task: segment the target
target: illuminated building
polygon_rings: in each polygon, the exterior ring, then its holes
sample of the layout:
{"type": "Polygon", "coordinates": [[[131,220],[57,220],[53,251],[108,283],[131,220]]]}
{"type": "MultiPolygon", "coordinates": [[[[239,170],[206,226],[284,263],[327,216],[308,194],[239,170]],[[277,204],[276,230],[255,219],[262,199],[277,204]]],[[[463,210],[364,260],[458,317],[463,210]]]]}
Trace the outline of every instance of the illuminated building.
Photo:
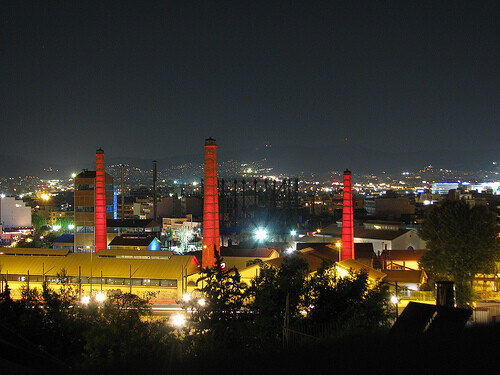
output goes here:
{"type": "Polygon", "coordinates": [[[205,142],[205,162],[204,185],[203,233],[202,267],[212,267],[215,262],[215,251],[220,252],[219,212],[218,193],[217,166],[216,141],[209,137],[205,142]]]}
{"type": "Polygon", "coordinates": [[[342,243],[341,258],[342,260],[351,259],[355,259],[354,248],[354,224],[353,215],[352,192],[352,175],[350,171],[346,170],[343,176],[344,180],[343,199],[342,222],[342,228],[341,233],[342,243]]]}
{"type": "Polygon", "coordinates": [[[0,212],[1,224],[3,228],[31,228],[31,208],[25,204],[22,200],[18,200],[13,197],[4,197],[0,199],[0,212]]]}
{"type": "Polygon", "coordinates": [[[432,191],[431,189],[432,194],[446,195],[451,190],[455,190],[459,188],[459,183],[458,183],[452,182],[454,183],[433,183],[432,186],[432,191]]]}
{"type": "MultiPolygon", "coordinates": [[[[95,216],[95,197],[96,171],[84,170],[76,176],[74,182],[74,207],[75,213],[74,217],[75,233],[75,242],[74,246],[75,251],[95,251],[94,240],[95,216]]],[[[113,179],[111,175],[104,173],[105,214],[105,218],[112,219],[114,215],[113,210],[113,179]]]]}
{"type": "Polygon", "coordinates": [[[154,251],[161,250],[160,242],[154,233],[127,233],[122,235],[114,237],[109,244],[109,249],[124,250],[140,250],[142,251],[147,250],[154,251]]]}
{"type": "MultiPolygon", "coordinates": [[[[40,291],[44,282],[57,284],[58,280],[57,274],[65,270],[68,279],[80,296],[92,296],[101,291],[105,293],[133,293],[139,295],[149,292],[155,292],[156,296],[154,302],[158,304],[164,303],[175,304],[181,297],[188,287],[186,278],[192,275],[195,281],[198,277],[198,263],[195,257],[191,255],[176,255],[168,251],[160,251],[116,249],[107,249],[101,250],[97,253],[74,253],[68,249],[4,248],[0,254],[0,263],[2,267],[0,274],[2,279],[8,281],[12,298],[17,299],[21,298],[21,287],[27,285],[31,288],[37,287],[40,291]]],[[[1,289],[5,283],[1,283],[1,289]]]]}

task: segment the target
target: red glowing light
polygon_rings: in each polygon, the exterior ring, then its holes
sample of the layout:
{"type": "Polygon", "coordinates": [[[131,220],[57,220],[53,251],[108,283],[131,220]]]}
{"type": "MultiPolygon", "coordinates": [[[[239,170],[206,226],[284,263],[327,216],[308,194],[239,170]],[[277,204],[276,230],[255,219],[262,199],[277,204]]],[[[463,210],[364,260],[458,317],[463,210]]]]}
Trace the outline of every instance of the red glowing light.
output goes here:
{"type": "Polygon", "coordinates": [[[96,171],[95,194],[95,252],[107,248],[107,237],[106,214],[106,204],[105,181],[104,156],[104,152],[101,148],[96,151],[96,171]]]}
{"type": "Polygon", "coordinates": [[[215,251],[220,254],[219,212],[218,193],[217,168],[216,141],[210,138],[205,141],[205,163],[204,186],[204,201],[203,224],[203,240],[202,267],[213,267],[215,264],[215,251]]]}
{"type": "Polygon", "coordinates": [[[354,248],[354,228],[353,213],[352,190],[352,173],[347,169],[344,173],[343,207],[342,216],[342,243],[341,260],[350,259],[355,259],[354,248]]]}

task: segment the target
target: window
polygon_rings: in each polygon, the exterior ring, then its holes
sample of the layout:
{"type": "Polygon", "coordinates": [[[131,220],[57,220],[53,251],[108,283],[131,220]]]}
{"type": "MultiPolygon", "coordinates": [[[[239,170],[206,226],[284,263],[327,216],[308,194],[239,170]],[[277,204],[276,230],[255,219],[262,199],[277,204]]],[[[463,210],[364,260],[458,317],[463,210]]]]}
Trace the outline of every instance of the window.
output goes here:
{"type": "Polygon", "coordinates": [[[76,233],[93,233],[94,231],[94,230],[93,226],[77,226],[75,227],[76,233]]]}
{"type": "Polygon", "coordinates": [[[161,279],[160,281],[160,285],[162,286],[171,287],[177,287],[177,280],[167,279],[161,279]]]}
{"type": "Polygon", "coordinates": [[[76,184],[75,189],[76,190],[94,190],[94,185],[92,184],[76,184]]]}
{"type": "Polygon", "coordinates": [[[75,212],[87,212],[91,213],[94,212],[94,207],[92,206],[76,206],[75,208],[75,212]]]}

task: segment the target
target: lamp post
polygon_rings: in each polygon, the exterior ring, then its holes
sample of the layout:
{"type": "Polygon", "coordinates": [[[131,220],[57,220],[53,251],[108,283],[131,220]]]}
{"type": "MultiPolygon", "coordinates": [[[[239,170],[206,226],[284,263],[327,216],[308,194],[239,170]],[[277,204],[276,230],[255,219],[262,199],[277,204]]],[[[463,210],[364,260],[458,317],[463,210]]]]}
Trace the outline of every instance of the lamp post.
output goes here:
{"type": "Polygon", "coordinates": [[[395,283],[395,293],[391,298],[391,302],[395,305],[396,319],[396,321],[399,315],[398,306],[400,300],[398,294],[398,286],[396,281],[395,283]]]}
{"type": "Polygon", "coordinates": [[[341,242],[337,241],[335,244],[336,247],[338,251],[338,260],[340,263],[341,259],[341,249],[342,245],[341,242]]]}

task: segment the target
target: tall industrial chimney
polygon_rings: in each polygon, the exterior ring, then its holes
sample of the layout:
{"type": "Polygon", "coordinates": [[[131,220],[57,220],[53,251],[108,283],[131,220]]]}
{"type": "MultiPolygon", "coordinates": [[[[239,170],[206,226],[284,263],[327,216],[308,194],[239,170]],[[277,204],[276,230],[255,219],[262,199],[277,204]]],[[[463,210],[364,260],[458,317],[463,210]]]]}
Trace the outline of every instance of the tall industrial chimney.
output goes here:
{"type": "Polygon", "coordinates": [[[106,200],[105,179],[104,156],[104,152],[100,147],[96,152],[96,167],[95,190],[95,239],[94,248],[95,252],[107,248],[107,235],[106,212],[106,200]]]}
{"type": "Polygon", "coordinates": [[[347,168],[343,175],[343,182],[344,186],[343,195],[342,226],[342,230],[341,235],[342,237],[341,260],[350,259],[355,259],[354,248],[354,229],[353,212],[352,189],[352,173],[347,168]]]}
{"type": "Polygon", "coordinates": [[[204,197],[203,220],[203,240],[202,263],[202,267],[213,267],[215,264],[215,251],[220,254],[219,212],[218,195],[217,164],[217,158],[216,151],[217,147],[215,139],[209,138],[205,140],[205,161],[204,184],[204,197]]]}

